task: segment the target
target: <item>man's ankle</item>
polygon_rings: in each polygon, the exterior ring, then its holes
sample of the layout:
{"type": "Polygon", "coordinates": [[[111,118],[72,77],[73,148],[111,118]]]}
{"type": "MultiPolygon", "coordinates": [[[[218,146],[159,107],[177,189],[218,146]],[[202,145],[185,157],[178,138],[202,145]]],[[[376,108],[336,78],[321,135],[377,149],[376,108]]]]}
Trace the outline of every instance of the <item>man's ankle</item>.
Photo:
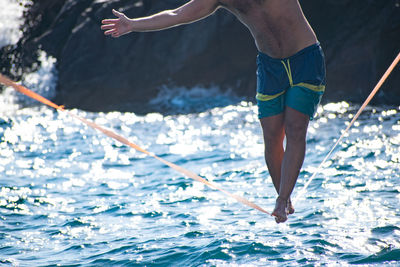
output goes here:
{"type": "Polygon", "coordinates": [[[289,198],[285,198],[279,195],[277,198],[277,200],[282,201],[286,203],[289,201],[289,198]]]}

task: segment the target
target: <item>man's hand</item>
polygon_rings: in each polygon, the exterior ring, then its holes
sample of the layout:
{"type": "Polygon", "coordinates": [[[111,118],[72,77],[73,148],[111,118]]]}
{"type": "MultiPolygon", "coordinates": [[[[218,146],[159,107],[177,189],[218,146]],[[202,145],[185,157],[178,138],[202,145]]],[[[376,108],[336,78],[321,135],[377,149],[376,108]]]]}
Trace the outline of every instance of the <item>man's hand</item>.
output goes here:
{"type": "Polygon", "coordinates": [[[115,38],[119,37],[130,32],[132,27],[131,28],[132,21],[124,14],[113,9],[112,12],[118,18],[114,19],[104,19],[102,22],[103,25],[101,27],[102,30],[105,30],[104,34],[106,35],[110,35],[115,38]]]}
{"type": "Polygon", "coordinates": [[[104,35],[110,35],[113,37],[117,37],[132,32],[140,32],[155,31],[169,28],[184,24],[191,23],[204,18],[215,12],[215,10],[219,8],[219,0],[192,0],[174,10],[166,10],[150,16],[132,19],[128,18],[125,14],[113,10],[113,13],[118,19],[106,19],[102,21],[103,25],[101,27],[102,30],[106,30],[104,35]]]}

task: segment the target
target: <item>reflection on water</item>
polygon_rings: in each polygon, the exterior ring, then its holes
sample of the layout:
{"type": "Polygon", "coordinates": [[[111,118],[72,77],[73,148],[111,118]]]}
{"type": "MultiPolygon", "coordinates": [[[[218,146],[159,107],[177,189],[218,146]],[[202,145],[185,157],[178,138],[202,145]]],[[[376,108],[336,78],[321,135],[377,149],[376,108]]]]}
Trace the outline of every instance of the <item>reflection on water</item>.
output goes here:
{"type": "MultiPolygon", "coordinates": [[[[240,265],[263,266],[273,264],[301,265],[362,263],[367,264],[399,261],[400,257],[400,181],[400,108],[368,108],[309,187],[304,199],[297,203],[296,212],[285,225],[276,225],[273,219],[238,203],[203,185],[186,178],[151,158],[127,148],[83,125],[64,114],[42,107],[22,109],[9,109],[0,111],[0,222],[1,262],[17,265],[31,263],[35,265],[62,264],[122,265],[127,264],[240,265]]],[[[228,190],[243,196],[269,210],[273,208],[276,195],[263,160],[263,142],[255,107],[250,103],[241,103],[192,114],[168,116],[153,113],[142,117],[131,113],[89,113],[77,110],[73,111],[117,132],[150,151],[220,184],[228,190]]],[[[298,189],[311,176],[355,112],[355,107],[346,103],[332,103],[319,108],[318,116],[310,125],[306,160],[298,181],[298,189]]]]}

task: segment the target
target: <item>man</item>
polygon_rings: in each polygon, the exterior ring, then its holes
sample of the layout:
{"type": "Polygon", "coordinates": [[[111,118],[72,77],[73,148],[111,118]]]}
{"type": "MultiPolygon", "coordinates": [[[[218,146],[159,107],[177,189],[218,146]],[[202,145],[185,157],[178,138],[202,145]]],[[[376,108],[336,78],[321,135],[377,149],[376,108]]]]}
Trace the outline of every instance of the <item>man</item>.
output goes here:
{"type": "Polygon", "coordinates": [[[273,214],[277,223],[286,222],[288,214],[292,214],[294,210],[290,198],[305,156],[306,136],[309,120],[313,118],[316,109],[325,88],[325,66],[323,53],[315,34],[304,16],[298,0],[192,0],[184,5],[173,10],[166,10],[148,17],[130,19],[122,13],[112,10],[117,19],[107,19],[102,21],[102,28],[108,36],[117,37],[132,32],[156,31],[194,22],[210,15],[220,8],[225,8],[235,15],[250,31],[255,40],[259,53],[257,60],[257,101],[260,121],[262,126],[265,146],[265,159],[276,190],[279,194],[273,214]],[[286,149],[283,148],[283,142],[286,135],[286,149]]]}

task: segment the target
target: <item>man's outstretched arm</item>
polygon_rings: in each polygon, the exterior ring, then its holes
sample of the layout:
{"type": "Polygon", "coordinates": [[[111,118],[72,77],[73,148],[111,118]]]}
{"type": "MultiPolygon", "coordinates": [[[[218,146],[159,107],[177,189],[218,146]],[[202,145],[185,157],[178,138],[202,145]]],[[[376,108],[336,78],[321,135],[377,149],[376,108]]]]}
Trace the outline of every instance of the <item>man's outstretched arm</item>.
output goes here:
{"type": "Polygon", "coordinates": [[[218,0],[191,0],[191,1],[180,7],[173,10],[166,10],[151,16],[133,19],[128,18],[126,15],[120,12],[113,10],[113,14],[118,18],[114,19],[106,19],[102,21],[101,29],[105,30],[105,35],[110,35],[113,37],[118,37],[127,33],[132,32],[155,31],[170,28],[176,26],[193,22],[199,20],[212,14],[219,7],[218,0]]]}

